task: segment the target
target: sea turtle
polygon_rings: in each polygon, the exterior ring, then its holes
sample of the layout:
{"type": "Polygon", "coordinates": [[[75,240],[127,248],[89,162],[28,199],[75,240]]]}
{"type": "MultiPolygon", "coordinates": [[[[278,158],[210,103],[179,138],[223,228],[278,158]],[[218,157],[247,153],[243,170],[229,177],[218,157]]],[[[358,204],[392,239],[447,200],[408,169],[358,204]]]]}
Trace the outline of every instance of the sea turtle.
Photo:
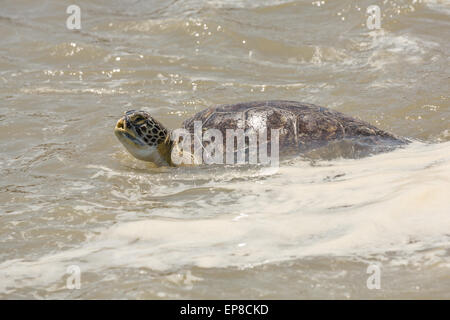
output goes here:
{"type": "MultiPolygon", "coordinates": [[[[326,158],[339,157],[357,157],[389,150],[409,141],[384,131],[368,123],[327,108],[301,102],[273,100],[274,101],[258,101],[217,106],[206,109],[196,114],[183,122],[183,129],[190,134],[192,139],[188,139],[184,136],[173,139],[173,131],[169,130],[151,116],[148,112],[131,110],[126,112],[122,118],[116,123],[115,132],[116,136],[131,154],[138,159],[152,162],[159,166],[175,166],[180,163],[174,161],[175,151],[184,151],[188,149],[192,159],[198,163],[199,159],[193,158],[196,138],[202,141],[197,146],[204,149],[216,139],[202,140],[204,133],[211,129],[216,129],[216,137],[218,130],[222,137],[227,137],[227,131],[241,129],[245,134],[245,141],[243,145],[246,151],[245,160],[249,160],[249,134],[257,132],[267,132],[266,148],[270,154],[273,147],[274,136],[269,133],[274,129],[279,129],[277,139],[280,156],[304,154],[326,158]],[[180,149],[180,144],[183,140],[189,144],[180,149]],[[196,132],[197,126],[201,127],[200,131],[196,132]]],[[[237,140],[232,136],[232,151],[236,154],[239,146],[237,140]]],[[[222,147],[215,150],[214,153],[227,151],[224,140],[222,147]]],[[[262,136],[258,136],[258,146],[263,143],[262,136]]]]}

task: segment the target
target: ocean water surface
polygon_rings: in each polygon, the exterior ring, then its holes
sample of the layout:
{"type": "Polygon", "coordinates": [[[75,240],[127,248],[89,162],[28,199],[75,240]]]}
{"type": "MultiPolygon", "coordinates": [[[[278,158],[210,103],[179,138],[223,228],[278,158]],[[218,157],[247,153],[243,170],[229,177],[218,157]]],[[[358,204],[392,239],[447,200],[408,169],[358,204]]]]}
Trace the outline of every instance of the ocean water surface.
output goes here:
{"type": "Polygon", "coordinates": [[[81,9],[81,30],[66,29],[67,7],[73,2],[20,0],[3,4],[0,13],[0,298],[100,299],[105,298],[153,299],[193,299],[230,298],[271,299],[450,298],[450,133],[449,72],[450,4],[449,0],[341,1],[235,0],[187,1],[76,1],[81,9]],[[209,166],[182,168],[157,168],[135,159],[125,151],[112,133],[116,122],[126,109],[144,109],[170,128],[178,128],[183,121],[202,109],[219,104],[268,99],[296,100],[326,106],[367,121],[383,129],[412,140],[411,144],[397,150],[360,159],[310,160],[301,157],[281,162],[278,172],[255,167],[209,166]],[[368,30],[366,10],[371,4],[381,7],[381,30],[368,30]],[[67,289],[68,267],[75,266],[81,271],[81,289],[67,289]],[[380,289],[367,288],[371,264],[380,269],[380,289]]]}

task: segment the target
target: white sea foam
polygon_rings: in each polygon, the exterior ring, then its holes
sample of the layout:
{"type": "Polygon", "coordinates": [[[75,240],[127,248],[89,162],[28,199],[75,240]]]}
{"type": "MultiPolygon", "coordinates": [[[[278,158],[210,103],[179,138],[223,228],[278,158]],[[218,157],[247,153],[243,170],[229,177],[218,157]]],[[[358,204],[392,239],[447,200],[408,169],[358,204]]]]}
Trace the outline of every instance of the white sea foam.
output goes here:
{"type": "MultiPolygon", "coordinates": [[[[330,162],[320,162],[313,166],[301,160],[281,167],[277,174],[255,178],[256,171],[243,172],[240,179],[222,180],[218,174],[215,180],[211,180],[204,186],[226,188],[241,196],[231,205],[219,207],[215,204],[223,200],[224,195],[219,193],[197,203],[204,211],[213,210],[216,215],[207,217],[183,218],[183,207],[155,209],[154,215],[132,221],[122,221],[109,228],[98,230],[100,234],[88,240],[78,248],[40,257],[36,260],[13,260],[0,263],[2,278],[0,291],[5,292],[16,285],[44,285],[64,278],[67,265],[78,264],[83,272],[98,271],[114,267],[147,268],[154,270],[175,270],[184,266],[217,267],[231,266],[244,268],[272,262],[299,259],[310,256],[349,256],[362,257],[373,254],[385,254],[392,251],[404,253],[392,264],[420,259],[420,250],[434,246],[444,248],[449,247],[450,216],[448,210],[448,191],[450,187],[450,142],[431,145],[416,143],[393,152],[358,160],[341,160],[330,162]]],[[[437,250],[434,259],[437,264],[450,265],[447,257],[437,250]]],[[[191,173],[186,173],[186,180],[191,173]]],[[[183,178],[179,171],[178,177],[183,178]]]]}

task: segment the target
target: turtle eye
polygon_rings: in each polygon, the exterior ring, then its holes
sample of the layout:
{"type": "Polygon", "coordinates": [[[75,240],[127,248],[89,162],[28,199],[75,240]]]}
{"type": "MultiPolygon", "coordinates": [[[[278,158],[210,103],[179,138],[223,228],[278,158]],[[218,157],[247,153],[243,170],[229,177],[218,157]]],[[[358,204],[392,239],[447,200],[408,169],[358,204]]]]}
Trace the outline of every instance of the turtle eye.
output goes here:
{"type": "Polygon", "coordinates": [[[134,121],[135,123],[140,124],[144,122],[145,120],[146,119],[142,116],[138,115],[133,119],[133,123],[134,121]]]}

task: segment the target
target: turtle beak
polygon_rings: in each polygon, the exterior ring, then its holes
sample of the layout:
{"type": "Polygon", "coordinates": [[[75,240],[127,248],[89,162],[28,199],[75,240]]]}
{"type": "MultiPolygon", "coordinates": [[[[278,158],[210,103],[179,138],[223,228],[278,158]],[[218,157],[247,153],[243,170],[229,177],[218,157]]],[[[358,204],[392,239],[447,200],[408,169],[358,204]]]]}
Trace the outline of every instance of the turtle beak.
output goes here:
{"type": "Polygon", "coordinates": [[[122,118],[117,122],[116,127],[116,129],[122,129],[124,130],[126,126],[126,123],[124,118],[122,118]]]}
{"type": "Polygon", "coordinates": [[[117,123],[116,122],[115,130],[114,130],[116,134],[123,134],[128,135],[134,138],[136,138],[135,133],[131,129],[129,123],[128,125],[127,117],[125,116],[120,119],[119,119],[117,123]]]}

